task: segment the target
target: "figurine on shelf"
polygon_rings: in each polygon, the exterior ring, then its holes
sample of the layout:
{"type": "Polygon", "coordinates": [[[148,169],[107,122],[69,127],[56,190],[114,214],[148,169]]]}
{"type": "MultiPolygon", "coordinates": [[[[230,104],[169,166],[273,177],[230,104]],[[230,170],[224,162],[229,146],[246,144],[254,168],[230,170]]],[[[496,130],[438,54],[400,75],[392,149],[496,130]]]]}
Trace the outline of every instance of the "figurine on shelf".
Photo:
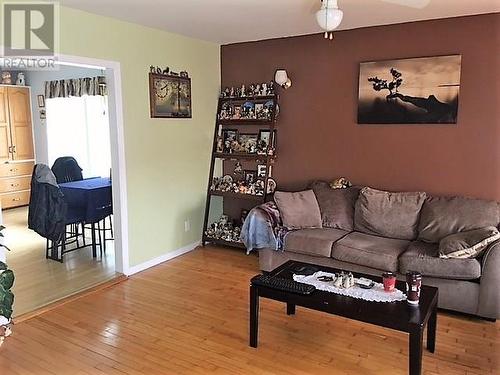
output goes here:
{"type": "Polygon", "coordinates": [[[219,153],[224,153],[224,142],[222,137],[220,136],[217,137],[216,146],[216,152],[219,153]]]}
{"type": "Polygon", "coordinates": [[[239,161],[237,162],[236,162],[233,173],[236,174],[241,174],[243,173],[243,169],[242,165],[239,161]]]}
{"type": "Polygon", "coordinates": [[[1,74],[1,83],[4,84],[11,85],[12,83],[12,78],[11,73],[7,71],[3,71],[1,74]]]}
{"type": "Polygon", "coordinates": [[[236,92],[234,87],[232,87],[230,88],[229,97],[231,97],[231,98],[236,96],[236,92]]]}
{"type": "Polygon", "coordinates": [[[240,242],[241,228],[238,226],[234,226],[233,221],[226,215],[222,215],[218,221],[213,223],[209,226],[205,232],[206,236],[213,239],[222,240],[230,242],[240,242]]]}
{"type": "Polygon", "coordinates": [[[242,97],[245,97],[246,95],[246,88],[244,84],[241,87],[240,91],[240,95],[238,96],[242,97]]]}
{"type": "Polygon", "coordinates": [[[253,93],[254,96],[259,96],[261,91],[261,86],[260,84],[256,84],[253,93]]]}
{"type": "Polygon", "coordinates": [[[266,96],[268,92],[268,90],[267,83],[263,83],[261,87],[262,87],[261,92],[261,96],[266,96]]]}
{"type": "Polygon", "coordinates": [[[274,91],[274,85],[272,81],[268,84],[268,88],[267,95],[271,96],[275,94],[274,91]]]}
{"type": "Polygon", "coordinates": [[[256,87],[255,84],[250,84],[249,88],[248,89],[247,95],[249,96],[253,96],[255,95],[255,91],[256,87]]]}

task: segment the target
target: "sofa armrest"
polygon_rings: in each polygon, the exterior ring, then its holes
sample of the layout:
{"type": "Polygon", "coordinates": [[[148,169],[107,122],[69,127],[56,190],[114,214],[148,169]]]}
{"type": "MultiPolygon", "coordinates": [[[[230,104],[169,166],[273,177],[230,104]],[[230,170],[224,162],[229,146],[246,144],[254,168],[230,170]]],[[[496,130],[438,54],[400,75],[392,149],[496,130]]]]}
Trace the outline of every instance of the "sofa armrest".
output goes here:
{"type": "Polygon", "coordinates": [[[253,208],[249,213],[243,224],[241,232],[240,238],[247,248],[247,253],[255,249],[268,248],[266,247],[275,248],[278,246],[276,233],[281,221],[279,210],[274,202],[271,201],[253,208]]]}
{"type": "Polygon", "coordinates": [[[482,258],[482,265],[479,296],[477,315],[492,319],[500,318],[500,241],[497,241],[488,248],[482,258]]]}

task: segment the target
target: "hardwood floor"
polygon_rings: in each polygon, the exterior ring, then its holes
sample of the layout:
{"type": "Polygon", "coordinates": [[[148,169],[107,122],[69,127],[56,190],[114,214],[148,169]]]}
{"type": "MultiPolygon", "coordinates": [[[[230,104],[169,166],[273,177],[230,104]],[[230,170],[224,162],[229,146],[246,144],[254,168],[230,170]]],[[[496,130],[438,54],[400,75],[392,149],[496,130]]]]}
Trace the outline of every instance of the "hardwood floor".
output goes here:
{"type": "MultiPolygon", "coordinates": [[[[248,294],[249,278],[257,272],[257,258],[236,250],[209,247],[199,249],[131,277],[127,281],[69,303],[15,326],[13,336],[9,337],[0,350],[0,372],[7,374],[316,374],[407,374],[408,339],[405,334],[304,309],[299,307],[295,316],[286,316],[284,304],[261,300],[260,338],[258,350],[248,347],[248,294]]],[[[500,324],[439,313],[436,354],[425,352],[423,362],[424,374],[499,374],[500,324]]]]}
{"type": "Polygon", "coordinates": [[[19,316],[58,300],[99,284],[115,277],[113,241],[109,242],[106,254],[103,258],[92,259],[90,247],[67,254],[63,263],[45,259],[45,248],[46,240],[33,231],[27,228],[27,207],[21,207],[2,211],[3,224],[7,227],[4,231],[6,244],[12,250],[6,253],[8,266],[15,272],[16,279],[13,289],[15,295],[14,312],[15,316],[19,316]]]}

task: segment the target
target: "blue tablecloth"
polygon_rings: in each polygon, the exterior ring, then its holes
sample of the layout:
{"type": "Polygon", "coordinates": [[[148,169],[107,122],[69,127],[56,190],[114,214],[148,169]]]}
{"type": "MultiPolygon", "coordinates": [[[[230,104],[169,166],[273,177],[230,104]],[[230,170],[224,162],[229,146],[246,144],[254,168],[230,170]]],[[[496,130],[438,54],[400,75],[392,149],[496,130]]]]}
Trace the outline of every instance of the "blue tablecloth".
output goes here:
{"type": "Polygon", "coordinates": [[[100,177],[58,184],[64,196],[65,200],[68,206],[68,221],[77,222],[83,221],[86,223],[95,223],[112,214],[112,197],[111,182],[109,178],[100,178],[100,177]]]}

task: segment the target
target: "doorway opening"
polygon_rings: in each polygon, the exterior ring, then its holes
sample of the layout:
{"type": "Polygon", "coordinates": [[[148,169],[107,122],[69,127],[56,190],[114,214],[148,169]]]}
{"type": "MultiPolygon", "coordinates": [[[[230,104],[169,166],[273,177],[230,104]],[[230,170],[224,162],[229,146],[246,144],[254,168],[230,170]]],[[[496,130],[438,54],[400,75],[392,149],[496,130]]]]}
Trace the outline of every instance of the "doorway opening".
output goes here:
{"type": "MultiPolygon", "coordinates": [[[[26,167],[41,163],[52,167],[59,157],[72,156],[82,169],[82,183],[90,186],[101,180],[109,184],[112,216],[106,217],[101,225],[107,224],[108,234],[103,230],[94,239],[94,228],[82,221],[81,225],[66,227],[66,233],[79,231],[80,240],[98,243],[97,253],[93,246],[85,246],[80,242],[77,249],[63,254],[62,263],[46,257],[47,240],[27,227],[28,206],[26,201],[2,210],[2,221],[5,228],[5,244],[12,250],[6,254],[6,261],[16,274],[14,316],[19,316],[71,295],[105,282],[121,274],[128,274],[128,251],[125,162],[124,154],[120,70],[120,63],[70,56],[59,56],[59,70],[49,72],[25,71],[24,75],[31,99],[31,120],[34,145],[33,160],[23,158],[22,162],[26,164],[23,179],[31,181],[31,170],[26,167]],[[51,82],[97,76],[105,78],[106,95],[79,95],[55,96],[47,95],[46,82],[51,82]]],[[[5,163],[11,170],[15,166],[20,166],[21,161],[9,160],[5,163]]],[[[62,188],[64,183],[57,183],[62,191],[70,192],[62,188]]],[[[71,250],[71,245],[68,240],[67,250],[71,250]]],[[[20,72],[10,72],[14,75],[20,72]]],[[[70,199],[70,193],[65,196],[70,199]]]]}

